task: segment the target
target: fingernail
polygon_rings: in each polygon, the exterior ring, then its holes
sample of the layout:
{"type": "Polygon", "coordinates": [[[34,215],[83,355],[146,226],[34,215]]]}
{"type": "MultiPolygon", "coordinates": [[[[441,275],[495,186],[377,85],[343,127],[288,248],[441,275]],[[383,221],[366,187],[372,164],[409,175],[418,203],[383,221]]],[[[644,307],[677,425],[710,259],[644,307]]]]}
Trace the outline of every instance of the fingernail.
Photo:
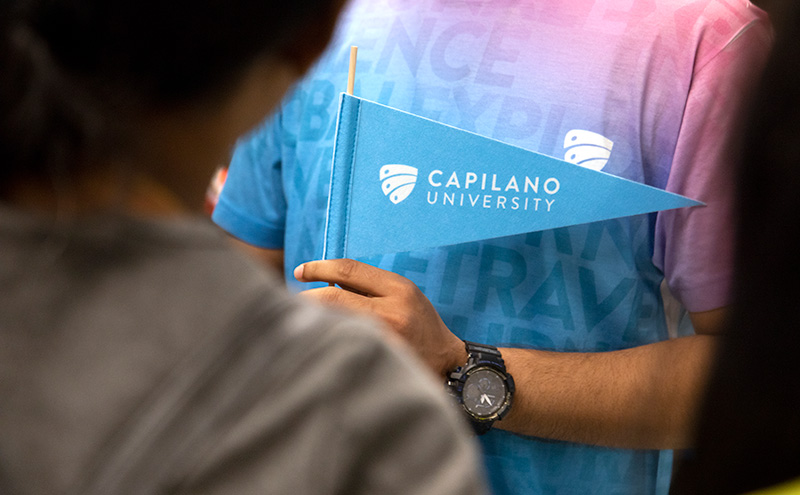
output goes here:
{"type": "Polygon", "coordinates": [[[294,277],[298,280],[301,280],[303,275],[304,269],[304,264],[301,264],[294,269],[293,273],[294,277]]]}

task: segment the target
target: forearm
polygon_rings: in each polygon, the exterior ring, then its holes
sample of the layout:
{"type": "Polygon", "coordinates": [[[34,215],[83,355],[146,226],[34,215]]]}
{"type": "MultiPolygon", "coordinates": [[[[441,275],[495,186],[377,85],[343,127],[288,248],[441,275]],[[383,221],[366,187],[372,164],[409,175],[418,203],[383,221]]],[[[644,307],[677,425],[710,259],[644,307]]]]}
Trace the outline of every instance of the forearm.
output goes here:
{"type": "Polygon", "coordinates": [[[284,251],[276,249],[266,249],[257,247],[244,242],[230,235],[230,242],[238,249],[244,252],[248,255],[252,257],[265,266],[284,276],[284,251]]]}
{"type": "MultiPolygon", "coordinates": [[[[514,403],[508,416],[494,426],[527,435],[608,446],[636,448],[679,448],[687,446],[697,402],[704,389],[715,337],[697,335],[624,350],[600,353],[560,353],[510,348],[501,349],[504,360],[516,383],[514,403]]],[[[391,331],[404,339],[443,381],[449,371],[468,362],[463,342],[447,328],[430,302],[414,284],[399,275],[351,260],[327,260],[306,263],[295,270],[294,276],[302,282],[323,281],[354,288],[357,292],[328,287],[309,290],[304,295],[320,302],[379,317],[391,331]]],[[[695,331],[704,334],[712,331],[711,325],[721,321],[724,310],[705,313],[706,319],[694,321],[695,331]]]]}
{"type": "Polygon", "coordinates": [[[716,338],[708,336],[692,336],[619,351],[596,353],[561,353],[509,348],[501,349],[505,362],[516,383],[516,392],[512,409],[507,418],[495,423],[495,427],[533,436],[614,447],[652,449],[688,447],[697,402],[702,394],[716,338]]]}

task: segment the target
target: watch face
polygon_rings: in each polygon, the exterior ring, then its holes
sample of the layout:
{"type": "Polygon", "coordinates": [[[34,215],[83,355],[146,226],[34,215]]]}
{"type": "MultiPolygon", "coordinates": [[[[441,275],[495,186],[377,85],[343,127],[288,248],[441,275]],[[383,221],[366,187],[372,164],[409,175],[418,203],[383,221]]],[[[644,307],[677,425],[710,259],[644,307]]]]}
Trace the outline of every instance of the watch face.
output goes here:
{"type": "Polygon", "coordinates": [[[474,416],[481,418],[487,418],[492,416],[498,412],[504,405],[506,397],[506,386],[504,381],[504,377],[494,370],[488,368],[484,368],[473,372],[467,377],[463,389],[462,396],[464,407],[474,416]]]}

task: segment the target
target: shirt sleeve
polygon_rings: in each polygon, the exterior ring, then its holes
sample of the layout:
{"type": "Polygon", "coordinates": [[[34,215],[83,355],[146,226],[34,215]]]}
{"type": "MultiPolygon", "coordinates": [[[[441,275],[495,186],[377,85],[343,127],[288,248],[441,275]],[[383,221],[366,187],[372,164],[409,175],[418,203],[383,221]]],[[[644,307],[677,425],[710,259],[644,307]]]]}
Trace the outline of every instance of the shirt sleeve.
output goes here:
{"type": "Polygon", "coordinates": [[[279,113],[273,116],[262,125],[237,143],[229,167],[227,177],[216,206],[212,215],[212,220],[229,233],[243,241],[258,247],[269,249],[282,249],[284,243],[286,203],[282,185],[282,168],[281,117],[279,113]]]}
{"type": "Polygon", "coordinates": [[[766,17],[749,23],[717,54],[695,72],[688,97],[666,190],[704,202],[705,206],[659,212],[656,223],[654,262],[663,272],[670,290],[686,309],[693,312],[712,310],[729,304],[733,273],[733,260],[735,248],[735,189],[734,180],[735,146],[738,128],[748,96],[767,57],[771,41],[771,33],[766,17]]]}

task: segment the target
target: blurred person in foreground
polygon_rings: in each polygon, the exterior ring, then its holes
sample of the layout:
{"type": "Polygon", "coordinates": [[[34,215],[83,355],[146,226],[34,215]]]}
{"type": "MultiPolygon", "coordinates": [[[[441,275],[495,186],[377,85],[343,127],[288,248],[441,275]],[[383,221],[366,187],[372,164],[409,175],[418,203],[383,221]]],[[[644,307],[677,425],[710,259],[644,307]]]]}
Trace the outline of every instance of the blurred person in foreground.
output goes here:
{"type": "Polygon", "coordinates": [[[238,254],[199,211],[207,178],[240,135],[261,121],[327,44],[341,2],[325,0],[266,1],[35,0],[3,2],[0,6],[0,322],[0,494],[235,493],[306,494],[481,493],[483,487],[475,447],[429,375],[410,356],[386,342],[377,326],[299,302],[286,294],[279,279],[238,254]]]}
{"type": "MultiPolygon", "coordinates": [[[[677,473],[672,493],[705,495],[745,493],[800,478],[800,319],[796,306],[800,298],[800,262],[793,257],[800,251],[800,90],[800,8],[795,1],[771,2],[776,26],[776,46],[746,120],[745,135],[739,147],[742,157],[739,175],[739,220],[736,289],[732,314],[721,342],[696,430],[696,449],[688,453],[677,473]]],[[[774,493],[800,493],[800,484],[789,485],[774,493]]]]}

